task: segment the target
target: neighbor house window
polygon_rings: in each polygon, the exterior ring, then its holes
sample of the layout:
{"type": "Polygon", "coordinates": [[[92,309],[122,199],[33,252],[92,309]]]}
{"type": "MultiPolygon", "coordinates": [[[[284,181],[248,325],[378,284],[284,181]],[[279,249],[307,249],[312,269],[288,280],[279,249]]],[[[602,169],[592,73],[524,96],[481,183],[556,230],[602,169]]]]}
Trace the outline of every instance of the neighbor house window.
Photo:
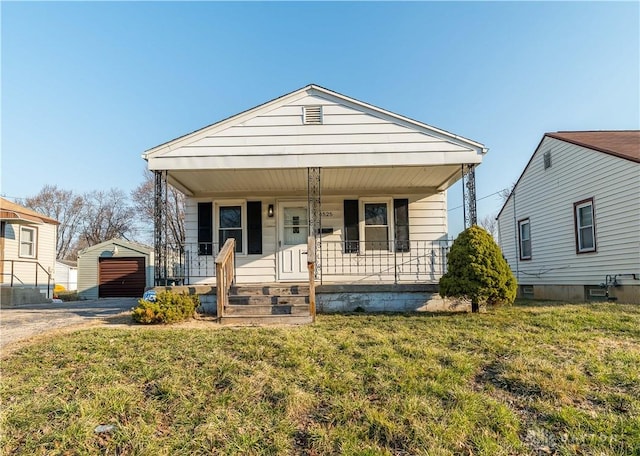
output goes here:
{"type": "Polygon", "coordinates": [[[543,156],[544,158],[544,168],[545,170],[551,167],[552,163],[551,158],[551,153],[550,151],[546,151],[543,156]]]}
{"type": "Polygon", "coordinates": [[[222,248],[227,239],[234,238],[236,242],[235,249],[236,253],[244,253],[243,242],[243,205],[222,205],[218,207],[218,237],[220,249],[222,248]]]}
{"type": "Polygon", "coordinates": [[[20,232],[20,257],[24,257],[33,258],[36,256],[36,229],[27,227],[21,227],[20,232]]]}
{"type": "Polygon", "coordinates": [[[577,253],[584,253],[596,251],[595,221],[594,212],[593,197],[592,198],[575,203],[574,204],[574,214],[575,226],[576,248],[577,253]]]}
{"type": "Polygon", "coordinates": [[[531,259],[531,240],[530,223],[529,219],[525,219],[518,222],[519,234],[519,245],[520,249],[519,256],[521,260],[527,260],[531,259]]]}
{"type": "Polygon", "coordinates": [[[364,224],[364,246],[365,250],[389,250],[389,239],[388,202],[364,202],[363,206],[364,224]]]}

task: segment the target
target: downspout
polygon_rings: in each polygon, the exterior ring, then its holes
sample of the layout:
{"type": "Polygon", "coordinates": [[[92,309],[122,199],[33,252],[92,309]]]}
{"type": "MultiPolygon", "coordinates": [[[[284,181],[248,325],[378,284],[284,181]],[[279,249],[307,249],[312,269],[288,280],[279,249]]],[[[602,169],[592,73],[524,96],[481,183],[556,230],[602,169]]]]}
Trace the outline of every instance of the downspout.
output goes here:
{"type": "Polygon", "coordinates": [[[513,197],[513,208],[514,230],[514,238],[515,246],[514,257],[516,269],[516,279],[519,284],[519,256],[518,247],[519,249],[518,240],[519,236],[516,212],[516,199],[515,186],[511,194],[513,197]]]}

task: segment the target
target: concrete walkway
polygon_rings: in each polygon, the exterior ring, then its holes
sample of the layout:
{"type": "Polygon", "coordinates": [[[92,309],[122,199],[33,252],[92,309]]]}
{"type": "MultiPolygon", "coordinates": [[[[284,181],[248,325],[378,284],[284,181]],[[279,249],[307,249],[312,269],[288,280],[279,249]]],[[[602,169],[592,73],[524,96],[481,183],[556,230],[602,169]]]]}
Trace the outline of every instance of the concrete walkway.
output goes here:
{"type": "Polygon", "coordinates": [[[0,350],[16,342],[22,341],[54,330],[103,322],[107,318],[129,311],[137,304],[137,298],[112,298],[106,299],[57,303],[22,305],[3,308],[0,311],[0,350]]]}

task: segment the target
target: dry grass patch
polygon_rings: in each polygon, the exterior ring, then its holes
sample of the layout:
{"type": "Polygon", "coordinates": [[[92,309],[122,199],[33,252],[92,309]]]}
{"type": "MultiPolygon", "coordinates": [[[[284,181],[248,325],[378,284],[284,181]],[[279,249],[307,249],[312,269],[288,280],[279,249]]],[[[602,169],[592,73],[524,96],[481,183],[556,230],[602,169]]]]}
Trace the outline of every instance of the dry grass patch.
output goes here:
{"type": "Polygon", "coordinates": [[[640,447],[640,308],[622,305],[529,305],[495,310],[481,315],[321,315],[315,325],[286,328],[195,329],[181,328],[127,330],[110,328],[91,329],[40,341],[5,357],[2,368],[1,448],[3,454],[190,454],[304,454],[415,455],[464,454],[638,454],[640,447]],[[95,433],[96,425],[113,424],[112,432],[95,433]]]}

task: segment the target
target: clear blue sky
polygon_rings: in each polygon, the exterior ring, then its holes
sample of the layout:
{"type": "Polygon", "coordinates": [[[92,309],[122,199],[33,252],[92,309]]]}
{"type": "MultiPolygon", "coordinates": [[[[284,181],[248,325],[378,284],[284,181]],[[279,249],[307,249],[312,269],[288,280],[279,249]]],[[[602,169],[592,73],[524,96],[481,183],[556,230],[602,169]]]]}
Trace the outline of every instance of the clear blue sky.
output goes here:
{"type": "MultiPolygon", "coordinates": [[[[2,170],[0,192],[10,198],[35,195],[45,183],[80,192],[118,187],[128,192],[141,182],[145,163],[139,155],[147,149],[312,83],[483,143],[490,149],[477,173],[478,198],[493,194],[516,181],[545,131],[640,128],[640,7],[638,2],[611,3],[499,2],[285,2],[281,3],[161,2],[42,2],[2,2],[2,170]]],[[[459,183],[449,193],[450,232],[455,235],[462,227],[461,190],[459,183]]],[[[499,211],[500,197],[494,196],[478,201],[479,217],[499,211]]]]}

